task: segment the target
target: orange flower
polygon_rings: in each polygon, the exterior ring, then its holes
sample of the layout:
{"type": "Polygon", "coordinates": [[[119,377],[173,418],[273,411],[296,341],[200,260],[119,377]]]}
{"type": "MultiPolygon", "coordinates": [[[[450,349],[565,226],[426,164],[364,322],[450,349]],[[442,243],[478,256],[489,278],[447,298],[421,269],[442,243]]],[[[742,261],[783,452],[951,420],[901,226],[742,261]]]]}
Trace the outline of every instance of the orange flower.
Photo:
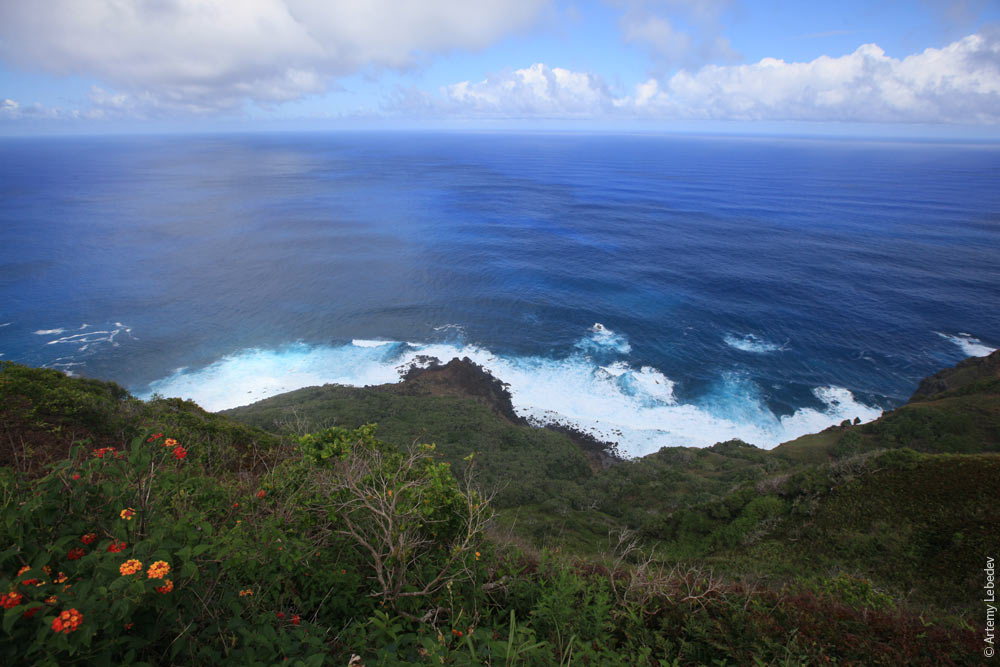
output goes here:
{"type": "Polygon", "coordinates": [[[61,632],[67,634],[77,629],[82,621],[82,614],[74,608],[62,612],[58,617],[53,620],[52,624],[52,628],[56,633],[61,632]]]}
{"type": "Polygon", "coordinates": [[[54,605],[57,601],[57,596],[53,595],[48,597],[44,599],[45,604],[54,605]]]}
{"type": "Polygon", "coordinates": [[[239,596],[242,597],[252,596],[254,592],[250,589],[244,589],[239,592],[239,596]]]}
{"type": "Polygon", "coordinates": [[[57,578],[55,580],[54,578],[54,583],[61,584],[59,583],[64,583],[68,578],[64,573],[60,571],[57,578]]]}
{"type": "Polygon", "coordinates": [[[17,576],[19,577],[23,574],[31,569],[31,567],[27,565],[24,565],[18,572],[17,576]]]}
{"type": "Polygon", "coordinates": [[[258,499],[263,499],[266,495],[266,491],[262,489],[258,491],[256,495],[258,499]]]}
{"type": "Polygon", "coordinates": [[[119,569],[122,576],[126,576],[134,574],[140,571],[142,567],[141,561],[134,559],[129,559],[122,564],[119,569]]]}
{"type": "Polygon", "coordinates": [[[166,594],[172,591],[174,587],[174,585],[171,579],[166,579],[163,585],[154,589],[161,594],[166,594]]]}
{"type": "Polygon", "coordinates": [[[135,510],[132,508],[126,508],[120,511],[120,517],[125,520],[131,520],[135,514],[135,510]]]}
{"type": "Polygon", "coordinates": [[[173,447],[178,445],[179,444],[177,440],[173,438],[168,438],[164,441],[163,446],[166,447],[173,447]]]}
{"type": "Polygon", "coordinates": [[[0,606],[10,609],[19,605],[23,597],[20,593],[14,592],[6,593],[0,596],[0,606]]]}
{"type": "Polygon", "coordinates": [[[162,579],[170,570],[170,565],[166,562],[161,560],[155,562],[149,566],[147,573],[147,577],[151,579],[162,579]]]}

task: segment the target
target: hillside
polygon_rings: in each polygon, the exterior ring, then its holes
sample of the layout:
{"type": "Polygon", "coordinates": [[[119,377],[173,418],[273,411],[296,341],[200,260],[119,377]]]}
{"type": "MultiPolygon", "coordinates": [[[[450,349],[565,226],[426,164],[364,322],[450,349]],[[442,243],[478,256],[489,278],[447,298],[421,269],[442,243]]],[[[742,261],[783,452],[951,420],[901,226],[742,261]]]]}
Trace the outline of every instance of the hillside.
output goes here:
{"type": "Polygon", "coordinates": [[[276,664],[345,664],[356,654],[366,664],[788,664],[977,664],[982,648],[982,572],[986,555],[1000,552],[990,510],[999,498],[997,353],[934,376],[910,403],[871,424],[839,427],[765,451],[735,440],[704,449],[669,448],[628,462],[578,434],[534,428],[516,418],[502,384],[466,360],[413,372],[400,384],[358,389],[334,386],[305,388],[216,416],[178,398],[139,402],[117,385],[1,362],[0,374],[0,589],[5,592],[0,652],[6,664],[276,664]],[[132,574],[132,559],[151,569],[132,574]]]}

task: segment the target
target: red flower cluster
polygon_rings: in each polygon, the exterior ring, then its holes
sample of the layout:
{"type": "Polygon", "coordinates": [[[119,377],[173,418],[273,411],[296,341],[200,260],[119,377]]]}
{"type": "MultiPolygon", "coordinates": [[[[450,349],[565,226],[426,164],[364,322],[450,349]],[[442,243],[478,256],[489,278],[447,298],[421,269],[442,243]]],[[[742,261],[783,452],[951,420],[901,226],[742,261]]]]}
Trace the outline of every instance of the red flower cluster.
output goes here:
{"type": "Polygon", "coordinates": [[[256,495],[258,499],[263,499],[266,495],[266,491],[264,490],[259,490],[256,495]]]}
{"type": "Polygon", "coordinates": [[[171,592],[174,588],[173,580],[169,579],[166,579],[164,585],[155,588],[156,591],[162,594],[166,594],[171,592]]]}
{"type": "Polygon", "coordinates": [[[75,473],[72,477],[73,480],[79,480],[81,476],[80,475],[79,473],[75,473]]]}
{"type": "Polygon", "coordinates": [[[6,593],[0,596],[0,606],[10,609],[19,605],[23,597],[20,593],[14,592],[6,593]]]}
{"type": "Polygon", "coordinates": [[[83,557],[86,552],[82,547],[77,547],[70,550],[67,555],[67,560],[76,560],[83,557]]]}
{"type": "Polygon", "coordinates": [[[113,540],[107,548],[107,551],[111,553],[115,553],[123,551],[127,545],[124,541],[117,541],[113,540]]]}
{"type": "Polygon", "coordinates": [[[97,538],[97,533],[89,533],[81,536],[81,542],[86,545],[92,544],[97,538]]]}
{"type": "Polygon", "coordinates": [[[93,456],[99,458],[103,458],[106,456],[110,457],[114,455],[115,451],[115,447],[106,447],[102,448],[93,450],[93,456]]]}
{"type": "Polygon", "coordinates": [[[36,606],[25,611],[21,616],[25,619],[29,619],[33,617],[42,607],[40,606],[36,606]]]}
{"type": "Polygon", "coordinates": [[[26,586],[39,585],[42,583],[40,579],[34,578],[30,578],[22,581],[21,583],[26,586]]]}
{"type": "Polygon", "coordinates": [[[301,621],[301,617],[300,616],[296,614],[291,617],[291,622],[295,625],[299,625],[301,621]]]}
{"type": "Polygon", "coordinates": [[[179,460],[184,459],[187,455],[187,450],[183,447],[179,445],[173,449],[174,458],[179,460]]]}
{"type": "Polygon", "coordinates": [[[151,442],[162,437],[163,437],[163,433],[157,433],[148,438],[147,442],[151,442]]]}
{"type": "Polygon", "coordinates": [[[285,618],[285,614],[282,612],[277,612],[276,615],[277,619],[282,620],[286,619],[285,618]]]}
{"type": "Polygon", "coordinates": [[[65,634],[76,630],[82,622],[82,614],[74,608],[69,610],[61,612],[59,616],[52,621],[52,629],[56,632],[62,632],[65,634]]]}

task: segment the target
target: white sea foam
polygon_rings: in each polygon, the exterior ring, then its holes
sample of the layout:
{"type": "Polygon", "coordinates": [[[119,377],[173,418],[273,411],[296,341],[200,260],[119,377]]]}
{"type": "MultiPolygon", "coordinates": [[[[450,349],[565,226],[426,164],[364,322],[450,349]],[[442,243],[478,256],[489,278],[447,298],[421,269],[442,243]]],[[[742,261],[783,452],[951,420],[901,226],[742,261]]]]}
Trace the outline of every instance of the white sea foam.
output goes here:
{"type": "Polygon", "coordinates": [[[600,323],[596,323],[589,329],[590,334],[581,339],[575,344],[575,348],[587,354],[606,354],[610,353],[627,354],[631,351],[631,346],[626,337],[611,330],[600,323]]]}
{"type": "Polygon", "coordinates": [[[985,344],[979,339],[967,333],[961,332],[956,335],[952,335],[939,332],[935,332],[940,336],[958,346],[967,357],[980,357],[987,356],[997,349],[985,344]]]}
{"type": "Polygon", "coordinates": [[[58,335],[63,333],[67,330],[60,328],[55,329],[43,330],[37,330],[33,333],[36,335],[58,335]]]}
{"type": "MultiPolygon", "coordinates": [[[[397,343],[378,341],[380,345],[313,346],[300,343],[276,349],[247,349],[199,369],[181,369],[151,384],[148,392],[193,399],[208,410],[219,410],[238,406],[301,387],[331,383],[359,386],[396,382],[420,357],[434,357],[443,361],[467,356],[507,384],[517,413],[535,423],[560,423],[573,426],[604,440],[617,442],[625,455],[636,456],[650,453],[665,445],[707,446],[736,437],[764,448],[857,417],[866,422],[880,416],[880,409],[859,403],[848,390],[837,387],[818,387],[814,392],[823,408],[802,408],[784,417],[775,416],[766,406],[754,384],[736,377],[725,380],[709,399],[695,403],[681,403],[674,395],[674,382],[650,366],[637,368],[622,360],[600,365],[590,357],[586,343],[576,345],[574,354],[562,359],[534,356],[503,356],[472,345],[397,343]]],[[[592,330],[583,341],[608,335],[592,330]]],[[[613,350],[622,347],[620,340],[612,345],[613,350]]]]}
{"type": "Polygon", "coordinates": [[[760,354],[783,350],[784,346],[770,342],[753,334],[745,334],[740,336],[732,334],[727,334],[723,339],[728,346],[741,351],[760,354]]]}
{"type": "Polygon", "coordinates": [[[0,328],[8,326],[12,323],[11,322],[8,322],[0,324],[0,328]]]}
{"type": "Polygon", "coordinates": [[[398,344],[399,343],[396,341],[372,340],[358,339],[352,340],[352,346],[368,348],[375,347],[381,347],[381,346],[398,344]]]}

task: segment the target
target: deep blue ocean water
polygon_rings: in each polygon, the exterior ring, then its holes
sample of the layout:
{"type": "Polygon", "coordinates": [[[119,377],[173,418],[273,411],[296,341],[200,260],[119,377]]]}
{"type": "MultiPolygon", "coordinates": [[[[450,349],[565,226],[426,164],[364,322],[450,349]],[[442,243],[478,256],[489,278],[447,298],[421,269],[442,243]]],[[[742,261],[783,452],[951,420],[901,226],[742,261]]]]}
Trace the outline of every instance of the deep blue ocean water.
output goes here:
{"type": "Polygon", "coordinates": [[[575,423],[639,455],[670,444],[706,445],[735,436],[765,447],[855,416],[867,420],[906,400],[922,376],[1000,345],[1000,146],[805,139],[574,135],[354,134],[2,139],[0,147],[0,358],[117,381],[142,396],[154,392],[193,398],[209,409],[224,409],[297,387],[326,382],[365,384],[392,381],[417,355],[470,356],[510,384],[518,412],[535,419],[575,423]]]}

